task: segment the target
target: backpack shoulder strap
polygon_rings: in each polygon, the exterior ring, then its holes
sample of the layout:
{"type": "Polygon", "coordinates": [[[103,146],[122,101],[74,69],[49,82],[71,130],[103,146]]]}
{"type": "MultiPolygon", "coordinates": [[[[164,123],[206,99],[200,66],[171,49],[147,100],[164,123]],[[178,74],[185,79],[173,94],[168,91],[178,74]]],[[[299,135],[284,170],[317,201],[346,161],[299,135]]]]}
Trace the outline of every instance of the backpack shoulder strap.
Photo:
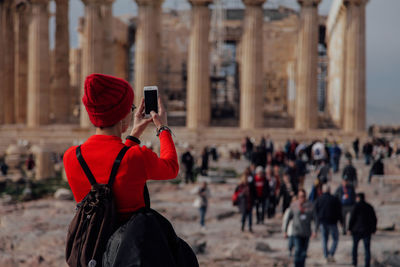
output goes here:
{"type": "Polygon", "coordinates": [[[128,150],[131,147],[125,146],[124,146],[119,153],[116,158],[113,165],[110,175],[108,184],[111,188],[112,187],[115,180],[116,175],[118,171],[118,169],[123,158],[125,154],[128,150]]]}
{"type": "Polygon", "coordinates": [[[76,154],[77,158],[91,185],[93,185],[97,184],[97,183],[93,175],[83,157],[81,151],[81,146],[79,145],[76,149],[76,154]]]}

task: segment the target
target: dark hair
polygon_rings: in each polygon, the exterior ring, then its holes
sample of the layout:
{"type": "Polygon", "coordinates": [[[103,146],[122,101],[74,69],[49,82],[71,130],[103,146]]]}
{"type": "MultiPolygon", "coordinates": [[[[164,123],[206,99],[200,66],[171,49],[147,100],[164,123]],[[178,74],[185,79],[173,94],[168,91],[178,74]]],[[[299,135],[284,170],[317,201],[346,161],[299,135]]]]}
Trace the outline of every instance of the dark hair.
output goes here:
{"type": "Polygon", "coordinates": [[[360,200],[361,201],[365,201],[365,194],[363,193],[357,193],[356,195],[360,200]]]}
{"type": "Polygon", "coordinates": [[[303,192],[306,198],[307,196],[307,194],[305,189],[302,188],[298,190],[298,194],[297,194],[298,196],[300,192],[303,192]]]}

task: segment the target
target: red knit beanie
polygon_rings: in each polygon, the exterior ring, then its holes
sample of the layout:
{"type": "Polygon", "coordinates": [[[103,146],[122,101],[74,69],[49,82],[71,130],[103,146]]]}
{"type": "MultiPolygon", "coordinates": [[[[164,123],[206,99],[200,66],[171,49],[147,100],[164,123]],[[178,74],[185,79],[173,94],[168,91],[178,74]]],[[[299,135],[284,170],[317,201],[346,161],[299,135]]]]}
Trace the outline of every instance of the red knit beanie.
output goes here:
{"type": "Polygon", "coordinates": [[[84,94],[82,101],[88,113],[91,122],[97,127],[109,127],[114,125],[123,119],[131,110],[134,98],[134,93],[132,88],[128,82],[122,79],[107,75],[99,74],[92,74],[87,76],[84,85],[84,94]]]}

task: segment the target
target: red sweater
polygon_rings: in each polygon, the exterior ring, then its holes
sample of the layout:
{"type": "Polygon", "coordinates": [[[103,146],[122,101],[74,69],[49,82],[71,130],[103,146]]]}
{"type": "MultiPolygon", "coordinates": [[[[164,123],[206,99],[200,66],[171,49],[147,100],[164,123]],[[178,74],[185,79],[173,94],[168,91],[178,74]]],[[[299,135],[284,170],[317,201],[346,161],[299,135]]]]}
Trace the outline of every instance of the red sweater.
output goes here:
{"type": "MultiPolygon", "coordinates": [[[[116,202],[118,213],[128,213],[145,206],[144,202],[143,193],[144,184],[148,180],[166,180],[175,178],[178,174],[179,168],[175,146],[170,133],[167,130],[160,133],[160,157],[145,146],[141,147],[134,142],[127,140],[124,144],[131,147],[125,155],[120,165],[113,187],[114,198],[116,202]]],[[[93,135],[84,143],[81,146],[82,155],[87,163],[97,182],[103,184],[107,183],[115,158],[124,145],[118,136],[98,135],[93,135]]],[[[91,188],[91,185],[79,163],[76,156],[76,145],[66,151],[63,158],[65,169],[69,184],[76,201],[79,202],[87,195],[91,188]]]]}

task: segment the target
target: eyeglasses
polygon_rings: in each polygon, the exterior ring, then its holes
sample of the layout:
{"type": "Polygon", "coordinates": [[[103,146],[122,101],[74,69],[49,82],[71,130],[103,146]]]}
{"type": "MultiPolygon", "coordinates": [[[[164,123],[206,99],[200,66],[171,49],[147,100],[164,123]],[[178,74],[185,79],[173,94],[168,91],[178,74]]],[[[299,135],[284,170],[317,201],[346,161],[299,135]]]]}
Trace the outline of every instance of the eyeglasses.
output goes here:
{"type": "Polygon", "coordinates": [[[134,112],[134,111],[136,108],[137,107],[133,104],[132,103],[131,111],[134,112]]]}

